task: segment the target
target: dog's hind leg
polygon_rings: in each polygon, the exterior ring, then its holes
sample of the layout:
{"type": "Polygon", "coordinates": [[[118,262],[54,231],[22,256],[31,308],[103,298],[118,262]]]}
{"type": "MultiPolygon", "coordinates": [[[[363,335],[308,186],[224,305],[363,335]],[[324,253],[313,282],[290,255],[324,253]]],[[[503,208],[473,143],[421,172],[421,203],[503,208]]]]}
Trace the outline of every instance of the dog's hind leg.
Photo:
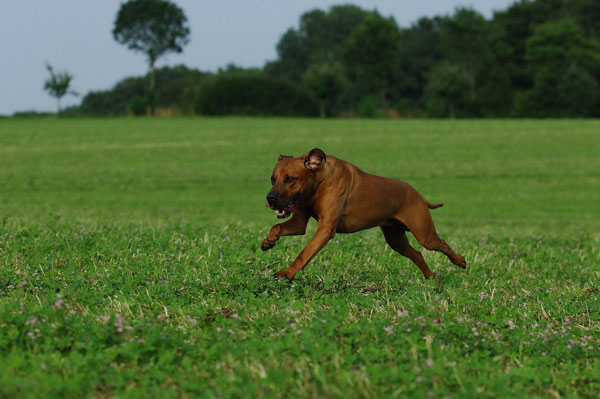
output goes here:
{"type": "Polygon", "coordinates": [[[405,230],[403,226],[397,225],[399,226],[380,226],[386,241],[390,247],[402,255],[408,258],[419,267],[426,279],[431,278],[435,278],[436,274],[432,272],[422,256],[422,254],[411,246],[406,236],[405,230]]]}
{"type": "Polygon", "coordinates": [[[464,269],[466,268],[466,262],[465,258],[461,255],[453,251],[453,250],[444,240],[440,239],[441,245],[442,243],[442,247],[441,251],[451,260],[451,262],[464,269]]]}
{"type": "Polygon", "coordinates": [[[442,252],[448,257],[451,262],[462,268],[466,268],[466,262],[464,257],[456,252],[443,240],[438,236],[432,219],[428,209],[424,206],[413,210],[410,214],[411,216],[406,220],[402,220],[421,245],[427,249],[442,252]]]}

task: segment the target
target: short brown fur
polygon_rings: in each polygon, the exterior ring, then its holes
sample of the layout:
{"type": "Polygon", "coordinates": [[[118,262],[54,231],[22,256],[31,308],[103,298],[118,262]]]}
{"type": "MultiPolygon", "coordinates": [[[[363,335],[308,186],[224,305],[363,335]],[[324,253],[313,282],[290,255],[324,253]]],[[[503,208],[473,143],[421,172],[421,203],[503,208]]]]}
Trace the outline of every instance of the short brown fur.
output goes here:
{"type": "Polygon", "coordinates": [[[438,237],[429,210],[437,208],[443,204],[431,204],[406,182],[369,174],[343,160],[326,154],[321,150],[316,148],[301,157],[280,156],[272,176],[273,187],[268,196],[269,206],[274,209],[284,209],[288,204],[293,203],[293,214],[291,219],[273,226],[260,246],[263,251],[272,248],[281,236],[304,235],[310,216],[318,220],[317,231],[308,244],[289,267],[275,273],[276,277],[285,277],[291,281],[336,233],[350,233],[379,226],[388,245],[396,251],[409,259],[419,267],[426,279],[435,277],[420,252],[410,246],[405,232],[410,231],[424,248],[444,253],[453,263],[462,268],[466,268],[465,258],[458,254],[443,240],[438,237]]]}

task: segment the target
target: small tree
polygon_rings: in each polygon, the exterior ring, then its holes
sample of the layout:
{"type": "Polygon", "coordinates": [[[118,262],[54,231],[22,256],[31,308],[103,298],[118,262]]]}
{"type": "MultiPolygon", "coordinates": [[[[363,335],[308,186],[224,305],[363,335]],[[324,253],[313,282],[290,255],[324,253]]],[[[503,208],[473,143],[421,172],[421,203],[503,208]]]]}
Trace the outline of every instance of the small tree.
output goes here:
{"type": "Polygon", "coordinates": [[[149,101],[151,114],[154,115],[155,64],[158,58],[170,52],[181,53],[184,47],[189,41],[190,30],[187,24],[187,19],[183,11],[176,5],[166,0],[130,0],[122,5],[117,15],[112,33],[115,40],[121,44],[127,45],[129,49],[144,53],[147,57],[150,68],[149,101]]]}
{"type": "Polygon", "coordinates": [[[64,95],[69,94],[76,96],[79,95],[74,91],[69,89],[70,84],[74,76],[67,71],[59,71],[55,72],[52,66],[47,63],[46,68],[50,74],[50,78],[45,81],[44,88],[51,96],[57,98],[57,113],[60,114],[61,108],[60,100],[64,95]]]}

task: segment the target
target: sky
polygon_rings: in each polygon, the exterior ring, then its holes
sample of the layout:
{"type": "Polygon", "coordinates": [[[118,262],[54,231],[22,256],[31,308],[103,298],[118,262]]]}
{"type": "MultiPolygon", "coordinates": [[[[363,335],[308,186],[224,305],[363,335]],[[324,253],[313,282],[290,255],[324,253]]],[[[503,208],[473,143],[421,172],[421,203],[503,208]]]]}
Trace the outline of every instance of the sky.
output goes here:
{"type": "MultiPolygon", "coordinates": [[[[44,81],[48,76],[44,63],[49,63],[59,70],[67,70],[73,75],[72,88],[84,96],[88,91],[108,89],[123,77],[146,74],[148,67],[145,57],[139,53],[135,53],[114,41],[111,33],[116,15],[123,0],[2,0],[0,8],[0,115],[7,115],[23,110],[56,111],[56,101],[43,90],[44,81]]],[[[456,7],[473,7],[489,19],[494,11],[507,8],[515,0],[421,0],[417,1],[397,0],[367,0],[345,1],[323,0],[175,0],[187,16],[191,30],[190,42],[181,54],[169,54],[158,61],[157,66],[184,64],[189,67],[212,71],[231,63],[245,67],[262,67],[266,61],[276,59],[276,45],[281,35],[291,27],[297,27],[301,14],[314,8],[327,9],[332,5],[352,3],[368,10],[376,9],[384,16],[393,16],[400,26],[407,27],[422,16],[452,14],[456,7]]],[[[78,104],[82,99],[66,95],[62,100],[63,106],[78,104]]]]}

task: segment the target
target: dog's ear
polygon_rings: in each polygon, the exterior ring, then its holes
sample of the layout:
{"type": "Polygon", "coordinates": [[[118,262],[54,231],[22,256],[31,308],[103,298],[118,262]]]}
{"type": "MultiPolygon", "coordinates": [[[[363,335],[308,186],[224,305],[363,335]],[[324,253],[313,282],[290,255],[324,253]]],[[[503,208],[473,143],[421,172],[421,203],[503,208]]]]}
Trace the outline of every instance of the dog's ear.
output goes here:
{"type": "Polygon", "coordinates": [[[282,161],[280,160],[288,158],[293,158],[293,156],[286,155],[282,155],[280,154],[278,158],[278,161],[282,161]]]}
{"type": "Polygon", "coordinates": [[[313,148],[304,158],[304,164],[306,168],[312,171],[316,171],[322,168],[326,161],[326,155],[322,150],[318,148],[313,148]]]}

